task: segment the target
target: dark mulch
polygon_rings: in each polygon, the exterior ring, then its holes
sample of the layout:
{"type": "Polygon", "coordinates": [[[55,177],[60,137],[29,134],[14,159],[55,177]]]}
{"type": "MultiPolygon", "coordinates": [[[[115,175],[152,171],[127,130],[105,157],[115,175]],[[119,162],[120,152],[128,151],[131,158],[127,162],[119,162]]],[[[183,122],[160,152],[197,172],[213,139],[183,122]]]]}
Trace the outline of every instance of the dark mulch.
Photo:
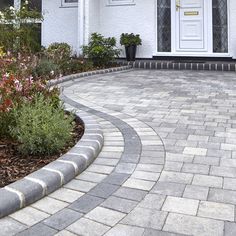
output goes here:
{"type": "Polygon", "coordinates": [[[69,145],[57,155],[47,156],[22,156],[17,150],[17,144],[12,141],[8,140],[0,140],[0,188],[5,186],[16,181],[41,168],[53,161],[57,159],[66,152],[78,142],[81,138],[84,132],[84,127],[82,123],[77,119],[73,134],[73,142],[69,145]]]}

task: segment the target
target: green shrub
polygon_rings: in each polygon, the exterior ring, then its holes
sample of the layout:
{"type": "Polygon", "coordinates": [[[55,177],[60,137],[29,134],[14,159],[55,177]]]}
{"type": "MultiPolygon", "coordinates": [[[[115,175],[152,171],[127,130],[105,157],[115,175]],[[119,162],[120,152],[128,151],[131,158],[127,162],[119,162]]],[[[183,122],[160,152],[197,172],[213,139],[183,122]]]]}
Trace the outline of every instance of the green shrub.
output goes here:
{"type": "Polygon", "coordinates": [[[60,71],[60,69],[58,65],[56,64],[51,60],[46,59],[42,59],[39,63],[34,69],[33,72],[33,76],[40,77],[45,79],[49,79],[54,78],[59,75],[60,71]]]}
{"type": "Polygon", "coordinates": [[[81,60],[77,58],[72,58],[65,64],[64,65],[63,70],[63,74],[72,74],[76,73],[85,72],[93,69],[93,65],[92,62],[81,60]]]}
{"type": "Polygon", "coordinates": [[[13,112],[0,112],[0,138],[11,138],[10,131],[10,127],[14,127],[15,125],[15,118],[13,112]]]}
{"type": "Polygon", "coordinates": [[[114,37],[110,38],[106,38],[100,34],[96,33],[92,33],[90,41],[87,46],[83,46],[83,50],[84,56],[85,56],[90,60],[92,61],[95,66],[99,66],[103,67],[114,61],[116,57],[118,57],[120,53],[120,50],[116,48],[116,40],[114,37]]]}
{"type": "Polygon", "coordinates": [[[72,52],[71,46],[66,43],[54,43],[50,45],[49,46],[46,50],[45,53],[48,58],[58,65],[61,66],[69,60],[71,60],[70,59],[72,52]]]}
{"type": "Polygon", "coordinates": [[[120,40],[120,44],[126,46],[126,47],[129,46],[138,45],[142,45],[142,41],[139,34],[135,35],[132,33],[128,34],[130,33],[124,33],[122,34],[121,35],[120,40]]]}
{"type": "Polygon", "coordinates": [[[14,115],[16,119],[16,126],[11,128],[11,132],[12,136],[19,142],[19,150],[22,154],[27,155],[29,154],[34,155],[46,155],[53,154],[58,152],[65,147],[67,143],[71,141],[72,136],[71,133],[73,128],[72,121],[73,120],[71,116],[64,117],[66,116],[62,108],[55,108],[46,100],[41,96],[39,96],[34,103],[25,102],[20,108],[14,111],[14,115]]]}

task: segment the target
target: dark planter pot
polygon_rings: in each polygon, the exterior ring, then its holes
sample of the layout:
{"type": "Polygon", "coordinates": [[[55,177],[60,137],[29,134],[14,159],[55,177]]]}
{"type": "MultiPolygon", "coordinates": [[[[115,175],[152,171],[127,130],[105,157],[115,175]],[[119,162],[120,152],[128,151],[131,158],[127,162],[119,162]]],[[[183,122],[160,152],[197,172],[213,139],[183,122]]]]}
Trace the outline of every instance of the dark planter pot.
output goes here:
{"type": "Polygon", "coordinates": [[[125,48],[127,61],[135,61],[136,55],[137,45],[129,45],[131,46],[126,46],[125,48]]]}

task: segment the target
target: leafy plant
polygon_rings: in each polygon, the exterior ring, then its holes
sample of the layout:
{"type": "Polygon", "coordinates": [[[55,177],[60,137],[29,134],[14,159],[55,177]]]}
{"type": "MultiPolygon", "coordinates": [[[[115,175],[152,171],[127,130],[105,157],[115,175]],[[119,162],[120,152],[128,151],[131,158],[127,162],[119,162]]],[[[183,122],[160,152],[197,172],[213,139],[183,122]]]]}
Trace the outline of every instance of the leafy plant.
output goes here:
{"type": "Polygon", "coordinates": [[[50,45],[49,46],[45,51],[45,54],[47,58],[48,58],[58,65],[61,66],[69,60],[71,60],[70,59],[72,52],[71,46],[66,43],[54,43],[50,45]]]}
{"type": "Polygon", "coordinates": [[[16,139],[19,143],[19,150],[22,154],[27,155],[44,155],[55,154],[61,150],[70,142],[72,137],[71,133],[73,128],[73,116],[66,116],[62,108],[54,108],[50,102],[42,96],[38,96],[35,100],[33,104],[28,102],[24,102],[20,109],[14,110],[14,116],[16,120],[16,125],[11,128],[11,133],[12,137],[16,139]]]}
{"type": "Polygon", "coordinates": [[[132,33],[128,34],[130,33],[122,33],[120,37],[120,44],[126,46],[126,47],[136,45],[142,45],[142,41],[139,34],[135,35],[132,33]]]}
{"type": "Polygon", "coordinates": [[[120,53],[120,51],[116,46],[116,39],[113,37],[106,38],[100,34],[96,33],[92,33],[90,41],[87,46],[83,46],[83,52],[86,57],[93,62],[95,66],[103,67],[114,61],[116,57],[118,57],[120,53]]]}
{"type": "Polygon", "coordinates": [[[64,74],[71,74],[83,72],[88,71],[93,69],[93,64],[89,61],[82,60],[77,58],[71,58],[65,65],[63,69],[64,74]]]}
{"type": "Polygon", "coordinates": [[[39,61],[39,62],[33,70],[33,76],[40,78],[48,79],[52,79],[59,75],[60,71],[60,67],[51,60],[47,59],[43,59],[39,61]]]}
{"type": "Polygon", "coordinates": [[[20,9],[16,9],[12,6],[7,8],[0,12],[0,46],[3,46],[6,51],[12,51],[15,53],[35,52],[40,50],[41,46],[38,40],[37,41],[38,36],[39,26],[38,22],[43,20],[42,14],[35,10],[30,10],[27,1],[22,4],[20,9]]]}
{"type": "Polygon", "coordinates": [[[0,79],[0,117],[1,121],[0,130],[0,137],[10,137],[9,130],[12,125],[16,123],[15,118],[12,114],[13,109],[19,109],[25,101],[26,102],[33,103],[34,101],[39,95],[44,97],[53,107],[58,108],[60,104],[59,95],[59,91],[57,88],[51,89],[48,88],[43,80],[34,81],[31,77],[22,79],[23,78],[16,78],[14,75],[6,74],[0,79]]]}

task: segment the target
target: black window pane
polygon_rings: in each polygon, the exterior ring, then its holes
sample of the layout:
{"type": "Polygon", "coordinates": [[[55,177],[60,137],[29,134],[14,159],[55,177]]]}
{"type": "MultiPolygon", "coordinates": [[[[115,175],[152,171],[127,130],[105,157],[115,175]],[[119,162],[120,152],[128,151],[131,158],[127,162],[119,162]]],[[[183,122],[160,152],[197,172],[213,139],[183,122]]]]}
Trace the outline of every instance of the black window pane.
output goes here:
{"type": "Polygon", "coordinates": [[[158,30],[157,34],[158,46],[158,52],[171,52],[171,0],[157,0],[157,24],[158,30]]]}
{"type": "Polygon", "coordinates": [[[14,6],[14,0],[0,0],[0,10],[4,10],[6,8],[12,6],[14,6]]]}
{"type": "Polygon", "coordinates": [[[214,0],[212,1],[213,9],[213,52],[218,53],[227,53],[228,51],[228,22],[227,13],[227,0],[214,0]]]}
{"type": "Polygon", "coordinates": [[[41,47],[41,23],[30,23],[26,24],[21,24],[21,26],[20,26],[23,30],[25,32],[24,35],[21,36],[24,38],[20,39],[20,42],[27,46],[26,47],[31,49],[32,52],[36,52],[40,51],[41,47]]]}
{"type": "MultiPolygon", "coordinates": [[[[28,0],[29,9],[39,11],[37,12],[42,12],[42,0],[28,0]]],[[[22,0],[21,3],[21,4],[25,2],[25,0],[22,0]]]]}
{"type": "Polygon", "coordinates": [[[65,0],[65,3],[77,3],[79,1],[77,0],[65,0]]]}

